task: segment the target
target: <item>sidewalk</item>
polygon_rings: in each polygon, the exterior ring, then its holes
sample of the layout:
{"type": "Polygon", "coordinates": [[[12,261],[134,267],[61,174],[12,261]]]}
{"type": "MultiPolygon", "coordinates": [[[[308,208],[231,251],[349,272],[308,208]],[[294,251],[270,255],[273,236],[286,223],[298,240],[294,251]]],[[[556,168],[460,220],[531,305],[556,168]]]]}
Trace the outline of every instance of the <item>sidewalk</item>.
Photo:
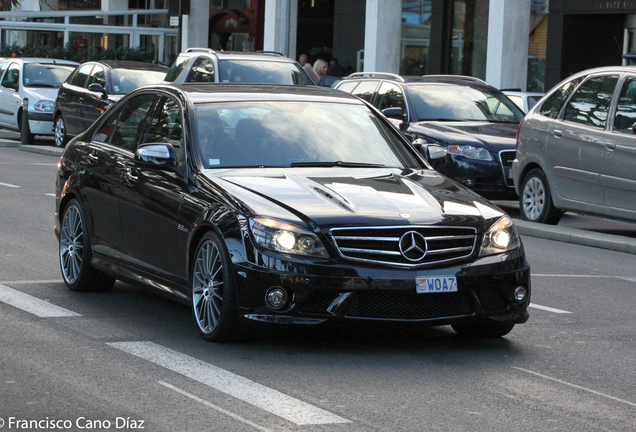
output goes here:
{"type": "MultiPolygon", "coordinates": [[[[632,254],[636,254],[636,238],[632,238],[623,236],[601,233],[585,230],[556,225],[550,225],[540,224],[524,221],[520,219],[513,219],[518,228],[518,232],[522,235],[546,239],[556,241],[599,248],[632,254]]],[[[52,145],[35,145],[21,146],[20,141],[6,139],[0,136],[0,147],[17,147],[22,151],[30,152],[60,157],[64,149],[55,147],[52,145]]]]}

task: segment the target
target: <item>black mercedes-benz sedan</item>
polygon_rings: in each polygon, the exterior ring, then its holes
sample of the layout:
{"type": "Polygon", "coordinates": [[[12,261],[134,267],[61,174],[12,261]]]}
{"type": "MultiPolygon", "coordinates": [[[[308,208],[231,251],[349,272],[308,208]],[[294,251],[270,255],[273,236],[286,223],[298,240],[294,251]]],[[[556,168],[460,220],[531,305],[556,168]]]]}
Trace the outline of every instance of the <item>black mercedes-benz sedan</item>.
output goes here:
{"type": "Polygon", "coordinates": [[[446,152],[435,144],[412,145],[379,111],[357,98],[329,88],[257,85],[249,87],[225,84],[184,84],[141,87],[123,98],[87,130],[69,142],[60,161],[56,184],[56,234],[59,239],[59,260],[64,281],[72,291],[108,290],[118,280],[152,287],[191,305],[200,334],[209,341],[228,341],[240,334],[247,324],[305,326],[356,321],[409,322],[430,326],[451,325],[458,334],[480,337],[501,337],[528,319],[527,309],[530,299],[530,270],[513,221],[494,205],[431,168],[446,152]]]}

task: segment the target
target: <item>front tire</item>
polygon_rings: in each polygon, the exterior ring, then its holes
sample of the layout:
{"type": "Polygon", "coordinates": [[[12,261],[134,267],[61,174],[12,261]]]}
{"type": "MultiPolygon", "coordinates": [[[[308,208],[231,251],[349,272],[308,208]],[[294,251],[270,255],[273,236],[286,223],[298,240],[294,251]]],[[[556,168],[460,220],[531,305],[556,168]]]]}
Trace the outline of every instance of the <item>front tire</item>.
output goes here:
{"type": "Polygon", "coordinates": [[[115,284],[115,279],[93,268],[90,263],[92,255],[88,233],[86,229],[86,216],[79,202],[74,198],[67,206],[61,219],[61,224],[59,244],[59,258],[63,279],[68,288],[73,291],[107,291],[115,284]]]}
{"type": "Polygon", "coordinates": [[[239,329],[236,293],[231,270],[231,261],[229,255],[221,238],[213,232],[208,232],[203,236],[197,248],[193,265],[191,281],[192,293],[192,307],[194,318],[200,333],[205,340],[216,342],[228,342],[234,340],[238,334],[239,329]]]}
{"type": "Polygon", "coordinates": [[[486,320],[486,321],[452,324],[453,330],[461,336],[479,338],[499,338],[511,332],[515,325],[514,323],[504,321],[486,320]]]}
{"type": "Polygon", "coordinates": [[[68,140],[66,133],[66,129],[64,120],[61,114],[55,119],[54,138],[54,143],[56,147],[61,148],[65,146],[68,140]]]}
{"type": "Polygon", "coordinates": [[[549,184],[545,175],[541,169],[532,169],[525,177],[522,183],[519,199],[519,208],[522,219],[528,221],[556,225],[561,218],[562,212],[553,205],[549,184]]]}

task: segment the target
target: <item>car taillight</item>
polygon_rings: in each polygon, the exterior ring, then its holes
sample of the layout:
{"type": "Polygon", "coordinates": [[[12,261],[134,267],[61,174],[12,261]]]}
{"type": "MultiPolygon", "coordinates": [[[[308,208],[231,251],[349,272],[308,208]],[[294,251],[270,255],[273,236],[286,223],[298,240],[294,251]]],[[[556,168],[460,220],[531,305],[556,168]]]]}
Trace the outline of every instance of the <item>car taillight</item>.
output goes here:
{"type": "Polygon", "coordinates": [[[516,149],[517,151],[519,146],[520,132],[521,128],[523,123],[525,119],[525,116],[521,121],[519,125],[517,130],[516,141],[516,149]]]}

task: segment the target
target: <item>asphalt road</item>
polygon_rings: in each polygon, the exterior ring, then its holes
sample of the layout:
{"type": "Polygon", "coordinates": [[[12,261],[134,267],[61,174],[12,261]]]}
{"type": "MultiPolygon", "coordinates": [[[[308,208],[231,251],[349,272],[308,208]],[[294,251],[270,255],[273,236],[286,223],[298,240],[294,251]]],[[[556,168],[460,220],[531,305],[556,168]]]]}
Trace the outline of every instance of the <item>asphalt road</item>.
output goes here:
{"type": "Polygon", "coordinates": [[[118,282],[109,293],[75,293],[66,289],[59,274],[56,239],[53,233],[53,187],[57,158],[0,147],[0,376],[0,430],[16,430],[32,421],[45,421],[20,430],[78,430],[219,431],[447,431],[451,430],[518,431],[633,431],[636,412],[636,284],[636,255],[522,236],[532,270],[532,304],[530,322],[516,327],[508,337],[492,341],[474,341],[458,337],[448,326],[430,329],[367,327],[308,330],[258,330],[238,344],[210,344],[199,338],[188,307],[139,288],[118,282]]]}

